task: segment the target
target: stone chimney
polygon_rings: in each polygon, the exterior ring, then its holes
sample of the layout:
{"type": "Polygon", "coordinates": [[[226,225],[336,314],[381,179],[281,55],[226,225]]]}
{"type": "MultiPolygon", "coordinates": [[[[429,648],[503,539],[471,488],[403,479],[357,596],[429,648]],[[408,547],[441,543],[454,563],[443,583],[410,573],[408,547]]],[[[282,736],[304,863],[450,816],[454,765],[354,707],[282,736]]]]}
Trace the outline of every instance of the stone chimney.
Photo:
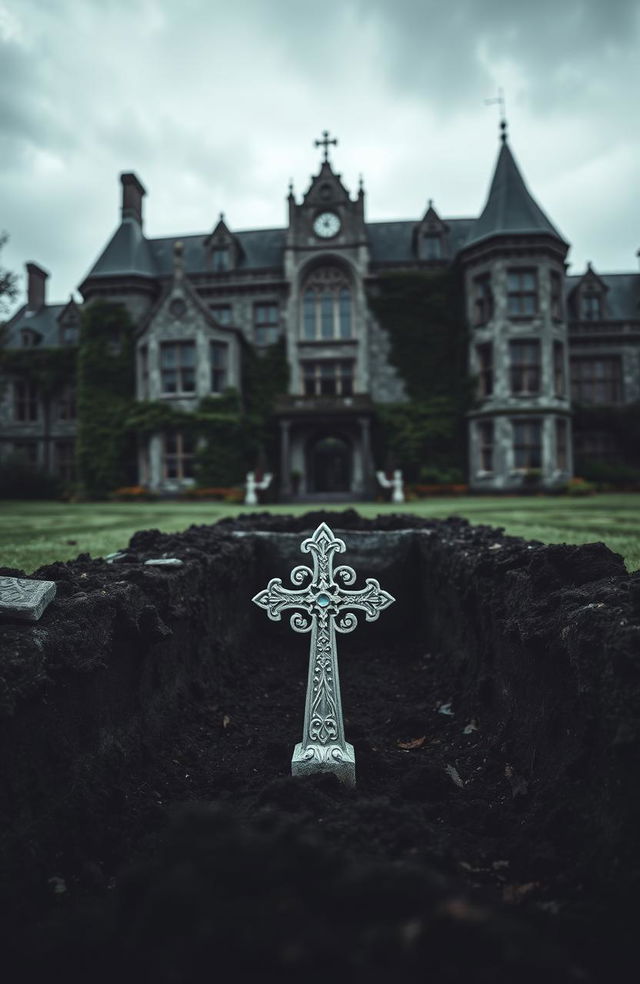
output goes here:
{"type": "Polygon", "coordinates": [[[43,307],[46,301],[46,281],[49,276],[48,272],[43,269],[33,262],[26,263],[27,281],[27,306],[29,310],[34,312],[43,307]]]}
{"type": "Polygon", "coordinates": [[[146,193],[145,189],[137,177],[134,173],[129,172],[120,174],[120,179],[122,187],[122,219],[129,218],[133,218],[141,227],[143,223],[142,202],[143,197],[146,193]]]}

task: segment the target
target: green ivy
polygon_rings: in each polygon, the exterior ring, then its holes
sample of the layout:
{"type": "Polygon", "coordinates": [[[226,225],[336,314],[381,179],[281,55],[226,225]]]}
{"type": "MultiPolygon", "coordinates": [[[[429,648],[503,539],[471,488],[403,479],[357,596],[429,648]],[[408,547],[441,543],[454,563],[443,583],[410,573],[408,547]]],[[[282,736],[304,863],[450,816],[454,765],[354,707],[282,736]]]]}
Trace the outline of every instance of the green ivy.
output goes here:
{"type": "Polygon", "coordinates": [[[115,488],[132,483],[135,478],[135,443],[125,423],[134,401],[135,374],[134,326],[124,305],[99,300],[86,307],[82,314],[78,366],[78,396],[77,464],[81,494],[91,498],[102,498],[115,488]]]}
{"type": "Polygon", "coordinates": [[[63,348],[50,348],[0,349],[0,375],[15,375],[31,382],[36,386],[45,399],[50,397],[74,381],[77,367],[78,350],[76,346],[70,346],[63,348]]]}
{"type": "Polygon", "coordinates": [[[196,479],[199,486],[230,486],[240,483],[247,471],[255,466],[260,457],[266,455],[267,461],[274,461],[276,445],[272,414],[275,397],[288,389],[288,367],[283,343],[272,346],[259,354],[242,342],[242,370],[243,396],[231,388],[221,396],[204,397],[193,412],[180,409],[160,401],[139,401],[131,404],[123,422],[124,427],[130,434],[145,437],[158,432],[179,431],[203,439],[196,455],[196,479]]]}
{"type": "Polygon", "coordinates": [[[597,431],[610,435],[612,446],[617,449],[617,454],[605,463],[591,460],[578,454],[575,455],[574,470],[577,474],[594,481],[605,481],[614,484],[623,484],[627,481],[637,480],[637,473],[640,468],[640,401],[621,406],[589,406],[573,405],[573,432],[574,440],[582,433],[597,431]]]}
{"type": "Polygon", "coordinates": [[[462,285],[460,271],[454,267],[433,272],[405,272],[382,275],[369,303],[380,324],[388,333],[391,345],[390,360],[405,383],[409,399],[407,403],[376,406],[378,425],[374,447],[378,465],[389,465],[388,458],[392,456],[394,465],[403,469],[407,480],[416,481],[425,467],[445,471],[466,472],[466,436],[465,415],[472,402],[472,383],[468,378],[467,359],[468,336],[464,318],[462,285]]]}

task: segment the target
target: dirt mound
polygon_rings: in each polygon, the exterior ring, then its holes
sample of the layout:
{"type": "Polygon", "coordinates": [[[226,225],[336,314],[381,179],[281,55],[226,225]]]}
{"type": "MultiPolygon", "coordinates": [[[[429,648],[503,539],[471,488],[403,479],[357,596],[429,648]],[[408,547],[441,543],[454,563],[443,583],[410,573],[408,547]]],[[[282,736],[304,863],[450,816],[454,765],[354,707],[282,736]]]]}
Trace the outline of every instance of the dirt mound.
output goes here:
{"type": "Polygon", "coordinates": [[[256,514],[167,536],[151,529],[134,535],[124,557],[111,564],[85,557],[38,571],[58,584],[58,596],[37,625],[0,625],[1,856],[7,957],[34,979],[50,979],[51,966],[64,967],[65,980],[187,982],[232,975],[237,979],[468,982],[622,980],[634,943],[640,865],[635,855],[640,817],[640,581],[602,544],[544,547],[455,519],[435,523],[397,514],[369,521],[351,511],[293,517],[256,514]],[[290,547],[268,534],[307,532],[323,521],[346,533],[348,563],[366,549],[374,571],[354,564],[360,576],[372,574],[398,594],[398,613],[339,641],[346,737],[356,746],[358,787],[348,790],[330,776],[291,778],[291,746],[300,739],[308,640],[270,622],[249,600],[270,575],[286,576],[290,547]],[[163,554],[184,560],[180,568],[150,568],[143,561],[163,554]]]}

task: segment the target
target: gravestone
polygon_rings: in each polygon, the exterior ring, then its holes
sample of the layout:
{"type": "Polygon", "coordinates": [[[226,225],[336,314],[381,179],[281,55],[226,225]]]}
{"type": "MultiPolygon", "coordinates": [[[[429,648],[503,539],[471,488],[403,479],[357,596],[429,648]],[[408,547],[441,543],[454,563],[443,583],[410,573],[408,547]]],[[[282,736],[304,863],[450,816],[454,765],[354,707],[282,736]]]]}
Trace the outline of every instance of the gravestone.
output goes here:
{"type": "Polygon", "coordinates": [[[38,621],[49,603],[56,597],[56,584],[51,581],[24,579],[2,576],[0,580],[0,617],[26,621],[38,621]]]}
{"type": "Polygon", "coordinates": [[[375,578],[367,578],[363,590],[347,590],[357,579],[353,568],[343,565],[333,569],[334,554],[344,552],[346,548],[344,541],[335,537],[328,525],[322,522],[311,536],[301,543],[301,552],[312,554],[312,568],[301,565],[294,568],[290,575],[295,590],[284,587],[281,578],[272,578],[266,588],[254,596],[253,602],[265,609],[271,621],[280,621],[282,612],[289,609],[297,609],[290,617],[291,629],[301,633],[311,632],[308,677],[302,741],[295,746],[292,762],[292,775],[302,775],[318,772],[332,772],[346,784],[355,785],[355,758],[353,746],[345,741],[338,670],[336,633],[349,633],[356,628],[359,619],[351,609],[363,610],[367,621],[376,621],[381,612],[396,600],[382,589],[375,578]]]}
{"type": "Polygon", "coordinates": [[[178,558],[167,558],[163,557],[161,558],[155,558],[149,559],[144,562],[144,566],[171,567],[178,567],[183,566],[183,561],[178,558]]]}

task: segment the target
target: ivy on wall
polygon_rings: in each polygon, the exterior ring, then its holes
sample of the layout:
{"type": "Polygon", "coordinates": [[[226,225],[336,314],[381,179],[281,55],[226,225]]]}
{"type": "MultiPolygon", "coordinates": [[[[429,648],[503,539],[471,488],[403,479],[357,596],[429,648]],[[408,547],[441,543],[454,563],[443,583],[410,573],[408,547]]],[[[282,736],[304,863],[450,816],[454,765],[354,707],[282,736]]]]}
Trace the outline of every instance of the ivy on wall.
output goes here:
{"type": "Polygon", "coordinates": [[[378,465],[386,464],[391,452],[394,466],[403,468],[407,480],[414,481],[424,477],[425,469],[447,476],[448,481],[463,475],[466,469],[466,436],[465,415],[472,402],[472,381],[468,378],[467,357],[468,336],[464,318],[461,272],[455,267],[444,270],[382,274],[368,301],[382,328],[387,331],[391,342],[390,360],[405,383],[409,399],[406,403],[390,405],[377,404],[378,427],[374,446],[378,465]]]}
{"type": "Polygon", "coordinates": [[[209,396],[202,399],[194,411],[186,411],[159,401],[140,401],[132,404],[124,420],[124,428],[131,434],[147,437],[154,433],[181,432],[201,439],[196,456],[195,479],[200,486],[229,486],[240,483],[248,470],[254,467],[261,456],[272,457],[274,440],[271,418],[275,396],[286,391],[288,384],[288,369],[283,342],[271,347],[259,355],[243,342],[242,359],[243,396],[231,389],[221,396],[209,396]]]}
{"type": "Polygon", "coordinates": [[[135,396],[135,367],[134,326],[124,305],[98,300],[84,309],[82,316],[78,363],[77,402],[78,420],[76,451],[77,468],[81,495],[92,498],[101,498],[117,487],[133,483],[135,479],[135,442],[125,423],[135,396]]]}
{"type": "Polygon", "coordinates": [[[64,348],[39,348],[10,349],[0,348],[0,373],[4,376],[18,376],[33,383],[46,400],[75,380],[78,350],[76,346],[69,346],[64,348]]]}
{"type": "Polygon", "coordinates": [[[575,454],[574,469],[575,473],[591,481],[621,485],[640,482],[640,401],[622,406],[589,406],[573,405],[573,427],[574,442],[582,434],[597,432],[609,436],[613,453],[607,461],[590,458],[585,455],[575,454]]]}

